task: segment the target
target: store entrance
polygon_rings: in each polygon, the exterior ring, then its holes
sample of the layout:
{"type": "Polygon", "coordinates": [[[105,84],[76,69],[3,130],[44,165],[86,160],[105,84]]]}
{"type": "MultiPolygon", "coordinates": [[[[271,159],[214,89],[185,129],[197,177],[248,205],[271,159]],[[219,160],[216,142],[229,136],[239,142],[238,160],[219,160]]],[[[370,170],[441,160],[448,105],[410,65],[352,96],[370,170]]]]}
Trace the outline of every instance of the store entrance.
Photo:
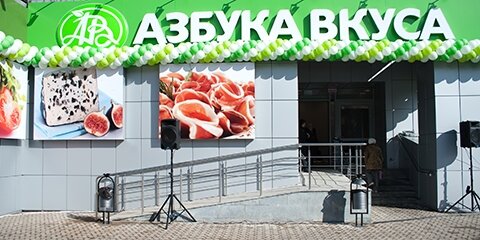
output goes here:
{"type": "MultiPolygon", "coordinates": [[[[343,64],[341,63],[299,63],[299,119],[304,120],[311,136],[306,142],[311,143],[363,143],[367,142],[368,138],[376,138],[379,143],[385,142],[385,82],[370,82],[360,77],[356,80],[354,75],[349,79],[337,79],[333,77],[331,64],[343,64]],[[328,69],[330,72],[324,75],[314,74],[308,74],[311,69],[328,69]]],[[[332,156],[332,148],[326,147],[312,147],[312,156],[318,156],[315,164],[326,165],[332,164],[329,160],[328,156],[332,156]]],[[[345,64],[345,70],[340,69],[337,71],[348,71],[348,65],[345,64]]]]}

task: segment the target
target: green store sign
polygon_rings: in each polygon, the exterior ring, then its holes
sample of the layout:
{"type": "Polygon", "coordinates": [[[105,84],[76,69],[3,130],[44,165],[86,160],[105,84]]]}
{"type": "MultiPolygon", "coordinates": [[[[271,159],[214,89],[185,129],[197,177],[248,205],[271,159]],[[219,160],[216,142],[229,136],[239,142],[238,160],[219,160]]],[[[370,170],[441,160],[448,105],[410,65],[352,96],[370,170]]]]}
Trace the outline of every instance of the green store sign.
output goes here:
{"type": "Polygon", "coordinates": [[[155,1],[145,0],[130,1],[126,0],[115,1],[90,1],[86,4],[80,6],[71,2],[54,3],[31,3],[28,8],[32,16],[37,14],[38,18],[29,25],[29,42],[41,46],[50,46],[55,43],[61,46],[95,46],[100,47],[142,44],[149,43],[168,43],[222,41],[240,39],[270,41],[278,38],[289,39],[298,39],[305,38],[326,40],[330,39],[343,40],[415,40],[454,39],[458,38],[477,39],[480,34],[480,28],[469,28],[469,22],[475,23],[476,10],[480,7],[480,1],[476,0],[451,1],[445,0],[407,0],[403,1],[385,0],[364,0],[356,1],[348,0],[320,1],[310,0],[290,1],[281,0],[272,5],[272,1],[234,0],[225,1],[207,0],[197,2],[186,0],[155,1]]]}

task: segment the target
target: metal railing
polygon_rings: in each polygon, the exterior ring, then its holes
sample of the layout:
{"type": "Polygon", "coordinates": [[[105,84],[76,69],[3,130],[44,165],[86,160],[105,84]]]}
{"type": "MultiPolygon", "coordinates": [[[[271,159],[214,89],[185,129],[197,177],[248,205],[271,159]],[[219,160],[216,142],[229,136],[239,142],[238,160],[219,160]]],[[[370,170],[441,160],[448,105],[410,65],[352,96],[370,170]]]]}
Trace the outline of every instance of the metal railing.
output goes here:
{"type": "MultiPolygon", "coordinates": [[[[218,197],[218,201],[222,203],[222,197],[226,196],[231,193],[250,192],[257,192],[261,197],[265,186],[273,189],[274,181],[291,178],[301,179],[305,182],[304,176],[297,171],[306,166],[308,170],[308,189],[311,189],[312,176],[310,171],[322,168],[328,168],[335,169],[350,177],[353,171],[357,174],[362,172],[362,149],[363,143],[332,143],[312,144],[296,144],[207,158],[185,162],[174,163],[174,189],[181,201],[185,200],[190,201],[210,197],[218,197]],[[318,147],[329,148],[332,154],[318,156],[310,154],[318,147]],[[329,164],[319,163],[318,159],[327,159],[329,164]],[[308,150],[307,155],[303,156],[304,149],[308,150]],[[273,157],[279,154],[284,156],[280,157],[273,157]]],[[[160,166],[110,174],[115,180],[116,211],[124,211],[128,204],[139,203],[143,214],[145,206],[159,206],[162,196],[167,196],[170,182],[170,178],[167,172],[170,168],[170,164],[160,166]]]]}

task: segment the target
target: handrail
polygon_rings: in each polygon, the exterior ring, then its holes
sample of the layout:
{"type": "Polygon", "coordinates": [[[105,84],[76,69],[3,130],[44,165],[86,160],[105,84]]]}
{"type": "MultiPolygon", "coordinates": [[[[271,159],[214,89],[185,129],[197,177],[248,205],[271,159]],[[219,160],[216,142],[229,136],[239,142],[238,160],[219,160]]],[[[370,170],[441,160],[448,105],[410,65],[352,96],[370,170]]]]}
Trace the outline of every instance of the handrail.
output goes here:
{"type": "Polygon", "coordinates": [[[414,162],[413,156],[405,145],[404,141],[406,134],[407,133],[399,133],[401,134],[398,134],[393,138],[397,138],[400,143],[401,147],[404,149],[407,154],[408,158],[416,171],[419,173],[427,174],[430,175],[432,174],[432,170],[421,168],[415,160],[414,162]]]}
{"type": "MultiPolygon", "coordinates": [[[[246,152],[224,155],[222,156],[210,157],[193,161],[177,163],[173,163],[173,168],[179,168],[205,164],[215,162],[232,160],[237,158],[253,156],[287,150],[298,150],[300,144],[292,144],[290,145],[286,145],[278,147],[256,150],[246,152]]],[[[127,171],[109,174],[112,176],[125,176],[130,175],[141,174],[147,172],[152,172],[169,169],[171,165],[164,165],[160,166],[127,171]]]]}

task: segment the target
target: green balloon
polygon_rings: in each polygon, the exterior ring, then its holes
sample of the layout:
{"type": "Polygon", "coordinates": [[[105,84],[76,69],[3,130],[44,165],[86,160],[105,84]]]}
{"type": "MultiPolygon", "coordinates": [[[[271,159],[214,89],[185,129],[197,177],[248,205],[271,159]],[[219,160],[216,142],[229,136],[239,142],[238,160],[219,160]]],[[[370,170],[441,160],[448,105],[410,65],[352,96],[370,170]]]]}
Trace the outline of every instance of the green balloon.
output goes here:
{"type": "Polygon", "coordinates": [[[83,52],[80,57],[80,58],[82,62],[86,62],[90,57],[88,53],[87,52],[83,52]]]}
{"type": "Polygon", "coordinates": [[[138,54],[141,56],[143,56],[147,50],[146,46],[141,46],[138,50],[138,54]]]}
{"type": "Polygon", "coordinates": [[[97,49],[95,48],[90,48],[88,52],[89,56],[93,57],[97,52],[97,49]]]}

